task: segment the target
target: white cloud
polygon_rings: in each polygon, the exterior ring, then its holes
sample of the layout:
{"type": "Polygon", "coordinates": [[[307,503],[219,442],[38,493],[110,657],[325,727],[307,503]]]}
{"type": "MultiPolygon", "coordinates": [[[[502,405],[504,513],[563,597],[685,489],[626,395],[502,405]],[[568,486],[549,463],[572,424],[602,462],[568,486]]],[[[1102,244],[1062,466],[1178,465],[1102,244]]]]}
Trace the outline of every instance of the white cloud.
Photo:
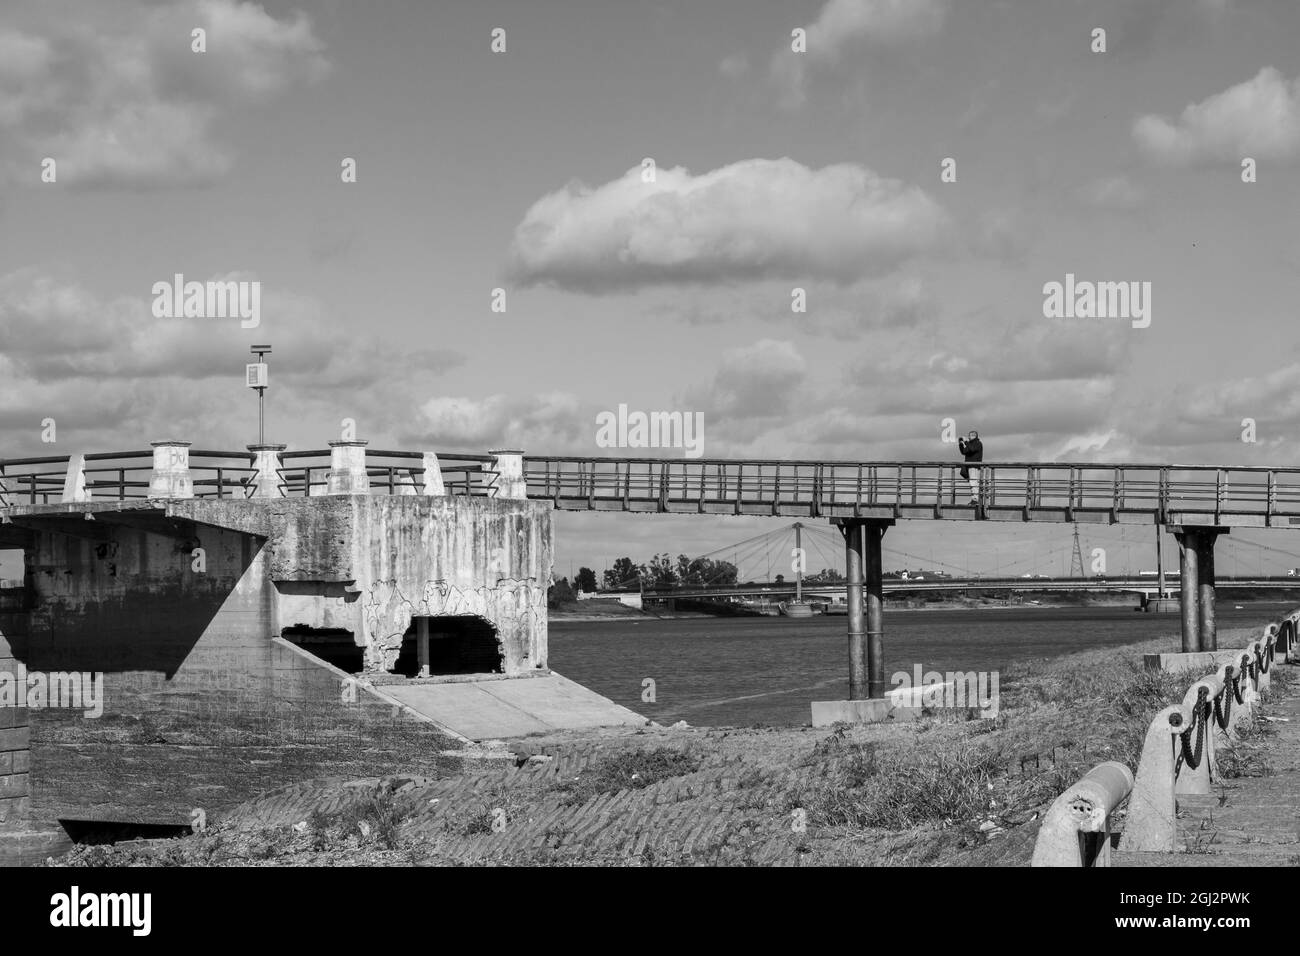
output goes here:
{"type": "Polygon", "coordinates": [[[510,396],[498,394],[478,399],[466,397],[438,396],[429,399],[420,406],[422,421],[408,439],[435,443],[441,448],[467,450],[507,447],[553,454],[564,450],[595,453],[595,412],[586,413],[573,394],[554,392],[531,396],[510,396]]]}
{"type": "Polygon", "coordinates": [[[1145,115],[1134,121],[1133,136],[1139,146],[1154,162],[1170,165],[1186,165],[1215,162],[1239,163],[1244,157],[1273,160],[1295,159],[1300,153],[1300,80],[1288,81],[1276,68],[1266,66],[1252,79],[1185,108],[1176,121],[1159,115],[1145,115]]]}
{"type": "Polygon", "coordinates": [[[294,85],[319,80],[328,69],[321,45],[304,14],[277,20],[258,5],[237,0],[189,0],[164,6],[129,0],[121,4],[87,9],[74,25],[54,17],[40,32],[0,32],[0,163],[9,175],[30,180],[38,162],[47,155],[57,161],[59,182],[75,185],[124,185],[139,188],[214,180],[229,170],[234,159],[216,130],[219,119],[236,106],[265,101],[294,85]],[[191,51],[191,30],[198,26],[207,30],[207,53],[191,51]]]}
{"type": "Polygon", "coordinates": [[[833,66],[848,49],[859,44],[887,45],[918,39],[935,33],[941,28],[949,6],[948,0],[829,0],[821,10],[817,18],[807,29],[807,51],[802,53],[793,51],[789,40],[772,55],[771,74],[782,91],[784,105],[795,106],[803,102],[807,70],[833,66]]]}
{"type": "Polygon", "coordinates": [[[919,188],[884,178],[856,164],[835,164],[815,171],[789,158],[745,160],[695,177],[683,167],[657,170],[655,183],[643,183],[640,167],[595,190],[575,182],[535,202],[516,229],[513,244],[514,268],[522,280],[593,292],[662,284],[768,278],[822,278],[845,282],[890,271],[907,257],[937,245],[947,219],[941,207],[919,188]]]}

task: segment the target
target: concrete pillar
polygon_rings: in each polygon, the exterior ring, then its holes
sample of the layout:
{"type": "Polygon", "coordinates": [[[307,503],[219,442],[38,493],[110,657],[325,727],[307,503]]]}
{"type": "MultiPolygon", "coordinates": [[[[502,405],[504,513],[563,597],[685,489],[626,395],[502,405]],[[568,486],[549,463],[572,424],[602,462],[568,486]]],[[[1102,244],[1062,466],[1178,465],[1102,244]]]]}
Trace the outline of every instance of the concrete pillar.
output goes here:
{"type": "Polygon", "coordinates": [[[492,469],[497,476],[491,494],[495,497],[514,499],[526,499],[526,483],[523,473],[523,450],[492,450],[488,453],[495,457],[492,469]]]}
{"type": "Polygon", "coordinates": [[[845,538],[845,551],[848,615],[848,642],[850,677],[849,688],[849,700],[861,700],[868,696],[867,662],[863,623],[864,557],[864,527],[862,521],[846,518],[840,525],[845,538]]]}
{"type": "Polygon", "coordinates": [[[256,444],[247,446],[248,450],[254,455],[254,467],[258,470],[252,481],[248,497],[255,498],[285,497],[284,485],[279,470],[282,466],[281,454],[288,446],[284,444],[256,444]]]}
{"type": "Polygon", "coordinates": [[[79,502],[91,500],[91,495],[87,487],[85,473],[85,456],[81,454],[70,455],[61,501],[65,503],[72,502],[79,502]]]}
{"type": "Polygon", "coordinates": [[[869,522],[862,527],[865,549],[865,574],[864,589],[866,628],[867,668],[869,698],[883,698],[887,690],[884,671],[883,626],[883,590],[882,539],[887,526],[881,522],[869,522]]]}
{"type": "Polygon", "coordinates": [[[432,453],[423,453],[423,495],[444,496],[446,492],[440,466],[436,454],[432,453]]]}
{"type": "Polygon", "coordinates": [[[1216,619],[1215,609],[1216,593],[1214,551],[1217,532],[1210,530],[1202,530],[1199,535],[1198,567],[1199,579],[1199,651],[1213,651],[1217,649],[1216,619]]]}
{"type": "Polygon", "coordinates": [[[194,497],[192,477],[189,472],[188,449],[192,443],[181,441],[150,442],[153,449],[153,469],[147,494],[147,498],[181,498],[186,499],[194,497]]]}
{"type": "Polygon", "coordinates": [[[369,442],[365,440],[333,440],[328,443],[331,449],[331,465],[326,490],[326,494],[370,494],[370,485],[366,466],[365,447],[369,442]]]}
{"type": "Polygon", "coordinates": [[[1182,653],[1196,653],[1200,648],[1199,625],[1199,593],[1198,570],[1199,532],[1189,531],[1175,531],[1174,536],[1179,545],[1180,559],[1180,584],[1182,653]]]}
{"type": "Polygon", "coordinates": [[[420,677],[428,677],[430,665],[429,652],[429,630],[427,617],[420,617],[416,619],[417,625],[417,651],[420,677]]]}

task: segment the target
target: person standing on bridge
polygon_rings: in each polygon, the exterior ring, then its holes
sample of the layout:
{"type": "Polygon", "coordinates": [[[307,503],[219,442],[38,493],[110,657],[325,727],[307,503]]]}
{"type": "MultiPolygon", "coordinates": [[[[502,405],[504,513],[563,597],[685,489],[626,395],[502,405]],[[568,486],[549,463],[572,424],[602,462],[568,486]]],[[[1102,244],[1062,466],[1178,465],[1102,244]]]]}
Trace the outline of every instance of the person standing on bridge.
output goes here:
{"type": "Polygon", "coordinates": [[[967,464],[960,469],[961,478],[968,481],[971,495],[970,504],[979,505],[979,467],[970,467],[970,463],[982,461],[983,446],[976,430],[971,430],[966,438],[958,438],[959,450],[963,455],[964,460],[967,464]]]}

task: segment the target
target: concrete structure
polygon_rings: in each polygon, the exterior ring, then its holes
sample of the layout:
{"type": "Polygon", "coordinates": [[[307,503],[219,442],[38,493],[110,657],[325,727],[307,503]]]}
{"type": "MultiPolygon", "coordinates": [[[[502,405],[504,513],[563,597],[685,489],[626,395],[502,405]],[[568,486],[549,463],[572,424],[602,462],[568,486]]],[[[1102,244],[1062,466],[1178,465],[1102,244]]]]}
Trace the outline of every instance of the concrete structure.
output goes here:
{"type": "Polygon", "coordinates": [[[548,671],[546,596],[553,564],[552,507],[521,495],[517,454],[497,456],[500,480],[493,495],[447,495],[436,456],[419,455],[419,467],[391,470],[381,492],[374,494],[364,441],[334,441],[325,483],[285,470],[285,445],[250,446],[251,465],[199,483],[221,497],[198,497],[192,468],[189,442],[154,442],[148,482],[117,477],[121,495],[96,497],[84,455],[71,458],[56,501],[0,501],[0,547],[22,548],[25,558],[24,588],[5,594],[0,613],[0,673],[84,675],[101,690],[103,717],[46,703],[38,715],[0,701],[0,862],[28,862],[58,840],[57,819],[187,823],[196,806],[217,812],[273,778],[246,779],[238,746],[251,738],[271,748],[324,747],[341,732],[383,734],[395,723],[428,730],[421,748],[432,753],[474,738],[642,721],[642,717],[548,671]],[[41,740],[76,743],[78,752],[105,754],[103,772],[71,786],[65,750],[41,747],[41,740]],[[126,775],[112,772],[113,742],[133,741],[141,722],[167,728],[132,745],[126,775]],[[171,737],[205,753],[201,779],[185,770],[171,737]],[[33,764],[32,750],[51,757],[51,765],[33,764]],[[144,486],[146,497],[128,497],[125,489],[144,486]],[[292,486],[315,493],[286,496],[292,486]],[[233,483],[243,494],[224,494],[233,483]]]}

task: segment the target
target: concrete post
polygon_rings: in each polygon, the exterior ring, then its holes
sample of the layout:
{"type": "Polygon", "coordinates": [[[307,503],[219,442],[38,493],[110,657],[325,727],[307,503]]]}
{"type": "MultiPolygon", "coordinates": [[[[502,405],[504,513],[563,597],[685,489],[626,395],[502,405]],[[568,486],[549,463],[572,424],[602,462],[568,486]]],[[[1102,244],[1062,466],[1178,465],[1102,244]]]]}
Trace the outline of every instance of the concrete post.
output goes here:
{"type": "Polygon", "coordinates": [[[868,696],[868,674],[863,622],[864,558],[863,551],[865,534],[863,522],[853,519],[845,519],[841,524],[841,530],[845,537],[848,620],[848,641],[850,676],[849,700],[861,700],[868,696]]]}
{"type": "Polygon", "coordinates": [[[254,498],[285,497],[284,484],[279,472],[282,467],[281,453],[288,447],[284,444],[256,444],[247,446],[248,450],[254,455],[254,465],[256,473],[252,480],[247,497],[254,498]]]}
{"type": "Polygon", "coordinates": [[[153,469],[147,494],[149,499],[166,498],[190,499],[194,497],[193,482],[189,472],[188,449],[192,443],[181,441],[150,442],[153,449],[153,469]]]}
{"type": "Polygon", "coordinates": [[[427,617],[419,617],[416,619],[417,625],[417,651],[420,677],[428,677],[430,668],[429,647],[429,622],[427,617]]]}
{"type": "Polygon", "coordinates": [[[85,470],[85,456],[81,454],[70,455],[61,501],[64,503],[89,501],[92,497],[86,483],[85,470]]]}
{"type": "Polygon", "coordinates": [[[1200,534],[1198,559],[1199,565],[1199,634],[1201,651],[1213,651],[1217,649],[1216,617],[1215,609],[1216,593],[1214,553],[1217,531],[1203,530],[1200,534]]]}
{"type": "Polygon", "coordinates": [[[883,698],[887,690],[884,671],[883,628],[883,590],[882,541],[887,525],[881,522],[869,522],[862,527],[862,533],[865,539],[865,577],[864,588],[866,627],[866,649],[869,698],[883,698]]]}
{"type": "Polygon", "coordinates": [[[440,466],[436,454],[432,453],[423,453],[423,495],[444,496],[446,492],[440,466]]]}
{"type": "Polygon", "coordinates": [[[326,491],[327,494],[370,494],[370,484],[366,468],[365,447],[369,442],[365,440],[333,440],[328,443],[331,449],[331,464],[326,491]]]}
{"type": "Polygon", "coordinates": [[[1175,538],[1179,545],[1180,559],[1180,584],[1182,653],[1192,653],[1200,650],[1199,623],[1198,553],[1199,549],[1199,532],[1187,530],[1175,532],[1175,538]]]}
{"type": "Polygon", "coordinates": [[[488,453],[494,457],[493,470],[497,477],[491,494],[495,497],[514,499],[527,499],[526,483],[523,473],[523,450],[492,450],[488,453]]]}

